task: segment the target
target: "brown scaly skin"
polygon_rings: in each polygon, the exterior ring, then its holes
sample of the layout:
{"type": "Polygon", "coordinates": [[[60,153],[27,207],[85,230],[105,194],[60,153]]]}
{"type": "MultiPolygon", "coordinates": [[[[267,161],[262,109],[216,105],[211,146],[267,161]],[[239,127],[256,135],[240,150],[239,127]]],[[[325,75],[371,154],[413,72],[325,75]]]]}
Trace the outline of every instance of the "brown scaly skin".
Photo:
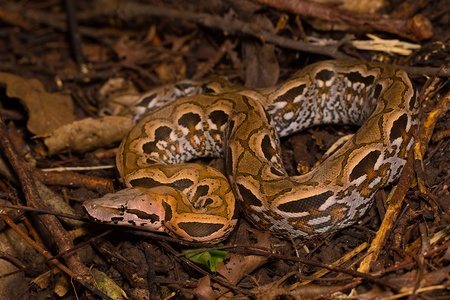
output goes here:
{"type": "Polygon", "coordinates": [[[303,68],[287,81],[272,88],[258,91],[235,87],[223,80],[200,83],[192,90],[209,93],[184,97],[174,100],[144,116],[122,142],[117,158],[117,168],[127,187],[148,187],[151,201],[140,199],[139,206],[154,205],[158,214],[158,222],[152,214],[134,209],[136,224],[120,217],[127,211],[126,204],[113,203],[118,213],[114,220],[107,216],[102,220],[102,206],[98,204],[92,210],[93,202],[87,202],[86,209],[89,214],[96,213],[96,219],[108,223],[132,226],[137,224],[152,231],[152,223],[161,223],[165,231],[186,240],[206,242],[215,242],[225,239],[236,223],[235,196],[246,217],[257,227],[276,233],[285,233],[292,237],[309,236],[331,232],[355,223],[369,208],[376,191],[390,184],[398,178],[413,142],[414,133],[418,124],[416,96],[408,76],[402,71],[386,64],[351,61],[326,61],[303,68]],[[362,125],[356,134],[326,160],[307,174],[291,177],[286,174],[280,158],[279,137],[319,124],[351,124],[362,125]],[[211,167],[185,162],[198,157],[215,157],[224,156],[230,186],[226,178],[211,167]]]}

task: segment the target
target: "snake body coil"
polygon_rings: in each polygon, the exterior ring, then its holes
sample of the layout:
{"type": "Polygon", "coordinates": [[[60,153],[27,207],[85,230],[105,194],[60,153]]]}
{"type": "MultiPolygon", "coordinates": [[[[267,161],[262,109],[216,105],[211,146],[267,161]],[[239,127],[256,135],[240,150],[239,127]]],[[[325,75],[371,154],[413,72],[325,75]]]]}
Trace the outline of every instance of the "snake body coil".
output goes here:
{"type": "MultiPolygon", "coordinates": [[[[416,94],[409,79],[403,71],[388,65],[377,63],[326,61],[304,68],[287,81],[270,89],[254,90],[236,87],[225,81],[215,81],[199,84],[185,84],[185,89],[190,88],[195,93],[200,90],[206,93],[181,98],[160,107],[143,117],[122,142],[117,157],[117,168],[127,187],[134,187],[85,204],[87,213],[97,221],[132,226],[167,232],[186,240],[208,242],[216,242],[225,238],[232,230],[237,220],[234,197],[247,218],[257,227],[276,233],[288,234],[292,237],[309,236],[330,232],[354,224],[369,209],[374,193],[397,179],[406,161],[408,150],[412,147],[414,134],[418,123],[416,94]],[[291,177],[284,170],[280,155],[279,137],[319,124],[353,124],[362,126],[347,142],[322,163],[307,174],[291,177]],[[231,188],[225,176],[209,166],[185,162],[200,157],[221,157],[225,158],[226,170],[231,188]]],[[[158,94],[151,93],[144,97],[146,105],[153,106],[158,103],[158,94]]]]}

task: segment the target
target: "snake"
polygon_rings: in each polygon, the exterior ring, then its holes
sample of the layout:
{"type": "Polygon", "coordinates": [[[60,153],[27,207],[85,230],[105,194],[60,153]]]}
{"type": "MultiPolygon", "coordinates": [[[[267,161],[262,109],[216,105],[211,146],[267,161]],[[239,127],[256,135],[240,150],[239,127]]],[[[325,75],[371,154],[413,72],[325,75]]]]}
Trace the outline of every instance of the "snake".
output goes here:
{"type": "Polygon", "coordinates": [[[253,89],[235,85],[222,78],[199,81],[187,81],[153,90],[140,97],[133,109],[137,123],[129,132],[120,145],[116,159],[117,168],[121,179],[127,188],[84,203],[84,207],[89,217],[98,222],[166,233],[187,241],[217,243],[227,238],[237,224],[240,210],[256,228],[292,238],[309,237],[331,233],[356,223],[371,206],[375,193],[398,180],[414,141],[414,136],[418,126],[418,105],[417,94],[407,74],[399,68],[385,63],[330,60],[312,64],[300,70],[287,80],[271,88],[253,89]],[[361,127],[327,158],[305,174],[290,176],[284,168],[280,150],[280,138],[304,129],[323,124],[353,124],[361,127]],[[193,160],[206,157],[224,157],[224,174],[211,166],[193,160]]]}

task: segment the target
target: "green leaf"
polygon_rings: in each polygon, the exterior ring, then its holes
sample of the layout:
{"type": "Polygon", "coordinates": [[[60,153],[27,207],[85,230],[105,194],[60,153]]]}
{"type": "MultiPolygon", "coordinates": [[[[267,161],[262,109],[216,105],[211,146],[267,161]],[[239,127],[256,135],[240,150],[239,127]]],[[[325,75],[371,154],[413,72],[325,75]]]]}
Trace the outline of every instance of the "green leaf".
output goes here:
{"type": "Polygon", "coordinates": [[[223,250],[218,250],[196,249],[188,249],[181,252],[185,253],[185,257],[195,263],[207,270],[211,271],[212,273],[216,273],[217,263],[222,262],[225,256],[228,252],[223,250]],[[206,251],[198,252],[201,250],[205,250],[206,251]]]}

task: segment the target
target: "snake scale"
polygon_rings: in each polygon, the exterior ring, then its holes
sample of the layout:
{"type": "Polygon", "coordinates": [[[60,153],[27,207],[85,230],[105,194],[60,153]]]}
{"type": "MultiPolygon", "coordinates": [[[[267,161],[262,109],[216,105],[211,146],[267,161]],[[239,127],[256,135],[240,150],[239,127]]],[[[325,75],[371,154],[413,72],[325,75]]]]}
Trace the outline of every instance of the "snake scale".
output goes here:
{"type": "Polygon", "coordinates": [[[136,104],[135,113],[140,120],[121,143],[116,161],[120,176],[128,188],[102,198],[85,202],[84,207],[90,217],[99,222],[137,227],[145,230],[162,231],[185,240],[215,243],[226,238],[237,223],[237,205],[251,223],[261,229],[294,237],[311,236],[331,232],[353,224],[369,209],[375,192],[396,180],[405,164],[408,151],[412,146],[418,122],[418,106],[415,91],[406,73],[387,64],[350,61],[326,61],[308,66],[298,72],[288,80],[272,88],[256,90],[235,86],[223,79],[200,82],[188,81],[147,93],[136,104]],[[355,134],[328,158],[308,173],[298,176],[289,176],[284,169],[280,154],[280,137],[318,124],[353,124],[361,126],[355,134]],[[187,161],[202,157],[224,157],[227,177],[212,167],[187,161]]]}

